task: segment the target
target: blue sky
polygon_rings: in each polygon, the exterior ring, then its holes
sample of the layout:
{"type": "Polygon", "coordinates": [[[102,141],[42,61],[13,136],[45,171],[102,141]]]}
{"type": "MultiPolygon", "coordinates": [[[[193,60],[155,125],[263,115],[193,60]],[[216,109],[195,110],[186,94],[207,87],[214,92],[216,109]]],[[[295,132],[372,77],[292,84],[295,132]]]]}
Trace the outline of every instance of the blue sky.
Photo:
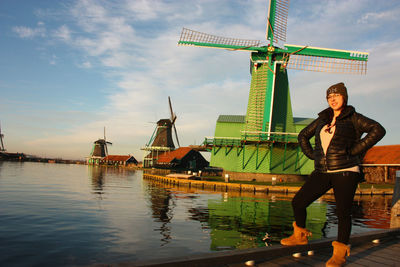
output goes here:
{"type": "MultiPolygon", "coordinates": [[[[0,0],[0,120],[6,148],[9,152],[21,152],[43,156],[82,159],[90,153],[93,141],[103,136],[103,127],[106,127],[107,139],[114,144],[108,148],[110,154],[132,154],[139,159],[143,157],[140,148],[149,140],[158,119],[169,117],[168,96],[171,96],[173,107],[178,117],[176,123],[181,145],[200,144],[206,136],[213,136],[216,120],[220,114],[246,114],[250,80],[248,52],[176,46],[182,27],[222,36],[265,41],[267,0],[186,0],[162,1],[126,0],[116,1],[86,0],[54,1],[50,0],[32,1],[0,0]]],[[[325,92],[330,85],[342,81],[348,86],[349,103],[355,106],[357,111],[382,123],[388,133],[379,145],[399,144],[400,129],[398,115],[400,99],[400,76],[397,72],[400,68],[400,2],[396,0],[372,1],[367,0],[351,1],[291,0],[288,19],[287,39],[284,43],[370,52],[367,75],[344,75],[288,70],[294,117],[315,117],[320,110],[326,107],[325,92]]]]}

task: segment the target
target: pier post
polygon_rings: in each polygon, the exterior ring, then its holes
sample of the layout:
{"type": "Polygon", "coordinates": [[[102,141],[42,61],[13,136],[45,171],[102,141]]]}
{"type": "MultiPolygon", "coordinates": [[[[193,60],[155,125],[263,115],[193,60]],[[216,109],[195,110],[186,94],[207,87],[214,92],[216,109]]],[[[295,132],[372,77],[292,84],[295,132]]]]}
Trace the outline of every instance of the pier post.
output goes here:
{"type": "Polygon", "coordinates": [[[392,199],[391,218],[390,228],[399,228],[400,226],[400,170],[396,172],[395,185],[392,199]]]}
{"type": "Polygon", "coordinates": [[[229,181],[229,174],[225,174],[225,182],[228,183],[229,181]]]}

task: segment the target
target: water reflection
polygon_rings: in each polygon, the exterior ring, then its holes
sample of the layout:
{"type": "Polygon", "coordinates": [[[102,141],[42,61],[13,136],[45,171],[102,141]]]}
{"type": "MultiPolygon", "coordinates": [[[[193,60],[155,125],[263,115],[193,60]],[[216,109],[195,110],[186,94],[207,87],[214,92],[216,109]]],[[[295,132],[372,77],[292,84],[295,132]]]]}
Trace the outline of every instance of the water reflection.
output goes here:
{"type": "Polygon", "coordinates": [[[110,167],[91,165],[87,165],[88,175],[91,180],[92,184],[92,193],[100,195],[104,193],[105,188],[113,184],[117,184],[121,186],[126,181],[120,181],[118,180],[130,179],[134,174],[136,170],[132,170],[123,168],[110,167]],[[108,186],[106,183],[107,180],[108,186]]]}
{"type": "MultiPolygon", "coordinates": [[[[365,196],[356,196],[353,203],[353,221],[354,225],[359,226],[367,226],[368,228],[381,229],[390,229],[391,205],[392,196],[384,195],[385,196],[371,195],[367,195],[365,196]]],[[[332,205],[334,205],[334,199],[331,197],[327,198],[326,196],[325,200],[332,205]]]]}
{"type": "MultiPolygon", "coordinates": [[[[264,238],[267,233],[269,237],[269,243],[273,245],[278,244],[280,239],[292,234],[292,222],[294,218],[290,201],[293,195],[237,192],[215,192],[199,191],[186,187],[175,187],[156,182],[146,182],[145,195],[149,211],[154,222],[153,231],[159,235],[160,247],[170,246],[175,240],[177,236],[173,234],[175,226],[173,220],[185,199],[196,198],[203,194],[213,194],[217,197],[210,198],[198,202],[194,201],[184,209],[186,220],[199,223],[203,231],[209,235],[210,245],[209,249],[213,251],[252,248],[266,245],[264,238]]],[[[385,229],[390,228],[390,212],[391,196],[356,196],[353,205],[353,233],[359,233],[371,228],[376,229],[385,229]]],[[[308,207],[307,227],[313,234],[311,240],[334,237],[337,232],[337,217],[335,213],[335,202],[333,196],[327,195],[316,201],[308,207]]],[[[126,169],[107,168],[96,166],[88,166],[92,182],[92,193],[97,195],[101,200],[107,185],[114,179],[120,179],[126,176],[126,169]]]]}
{"type": "MultiPolygon", "coordinates": [[[[265,245],[263,238],[268,233],[271,243],[278,243],[281,238],[292,232],[292,226],[293,216],[291,204],[289,200],[286,196],[272,195],[267,195],[257,198],[251,196],[241,195],[239,196],[229,196],[223,201],[209,201],[208,205],[209,215],[209,219],[208,223],[211,230],[212,250],[230,249],[240,249],[263,246],[265,245]]],[[[322,202],[318,202],[311,205],[308,210],[308,214],[307,227],[315,233],[313,239],[319,239],[324,237],[324,229],[326,221],[326,203],[322,202]]]]}
{"type": "MultiPolygon", "coordinates": [[[[219,192],[213,192],[221,198],[212,198],[200,205],[194,206],[187,209],[187,219],[199,222],[203,230],[209,230],[211,243],[209,249],[214,251],[251,248],[265,246],[264,236],[268,234],[272,245],[279,243],[280,239],[292,234],[292,222],[294,218],[290,201],[293,195],[277,194],[258,194],[234,192],[223,193],[219,192]]],[[[385,229],[390,228],[390,212],[391,196],[356,196],[353,205],[354,219],[353,234],[368,231],[368,229],[385,229]]],[[[328,195],[317,200],[308,207],[307,226],[313,233],[312,240],[335,237],[337,233],[337,217],[335,213],[335,202],[333,196],[328,195]]],[[[151,207],[154,217],[164,222],[162,234],[170,239],[170,227],[167,226],[172,219],[174,206],[178,204],[174,200],[180,194],[207,194],[211,192],[195,191],[186,187],[173,188],[160,183],[151,183],[151,207]]]]}
{"type": "Polygon", "coordinates": [[[92,181],[92,189],[94,194],[98,194],[100,198],[103,193],[104,177],[105,168],[98,166],[88,165],[88,170],[90,177],[92,181]]]}
{"type": "Polygon", "coordinates": [[[154,218],[156,222],[161,222],[159,229],[153,229],[161,234],[161,247],[169,243],[171,239],[171,228],[170,223],[173,217],[173,211],[175,204],[174,200],[170,191],[165,188],[157,186],[153,184],[150,184],[147,191],[151,210],[152,214],[152,218],[154,218]]]}

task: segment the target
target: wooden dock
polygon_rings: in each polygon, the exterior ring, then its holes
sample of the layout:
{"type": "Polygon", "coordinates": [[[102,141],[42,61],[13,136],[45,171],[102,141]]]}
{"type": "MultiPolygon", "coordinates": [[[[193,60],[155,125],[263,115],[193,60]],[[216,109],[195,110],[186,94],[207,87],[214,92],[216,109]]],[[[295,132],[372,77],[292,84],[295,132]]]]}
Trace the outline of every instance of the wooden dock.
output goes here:
{"type": "MultiPolygon", "coordinates": [[[[148,180],[152,180],[158,182],[178,187],[186,187],[194,189],[213,191],[228,192],[228,191],[261,193],[274,193],[295,194],[301,187],[274,185],[257,185],[241,183],[220,182],[208,181],[196,179],[182,179],[174,177],[170,177],[145,173],[143,173],[143,178],[148,180]]],[[[366,189],[356,188],[356,195],[393,195],[393,189],[376,189],[373,187],[366,189]]],[[[333,190],[331,189],[325,194],[333,195],[333,190]]]]}
{"type": "MultiPolygon", "coordinates": [[[[350,255],[347,259],[347,264],[344,266],[352,266],[356,267],[363,266],[400,266],[400,230],[395,236],[388,236],[378,239],[379,243],[375,243],[370,240],[368,240],[352,246],[350,255]]],[[[298,258],[291,256],[280,257],[269,261],[262,261],[253,266],[263,267],[286,266],[317,266],[324,267],[326,262],[332,255],[332,247],[328,247],[326,248],[322,248],[315,251],[314,255],[309,256],[305,253],[298,258]]],[[[231,267],[238,266],[247,266],[244,264],[232,264],[231,267]]]]}
{"type": "MultiPolygon", "coordinates": [[[[184,256],[177,258],[163,259],[148,261],[129,263],[106,264],[94,265],[98,267],[112,266],[125,267],[153,267],[157,266],[162,267],[229,267],[254,266],[258,267],[283,266],[325,266],[325,262],[332,256],[332,248],[331,243],[334,239],[324,239],[322,240],[311,241],[308,245],[289,247],[278,245],[252,249],[217,252],[209,253],[200,255],[184,256]],[[301,253],[301,257],[294,257],[293,253],[301,253]],[[315,253],[309,257],[307,252],[311,250],[315,253]],[[251,262],[255,263],[252,265],[247,265],[251,262]]],[[[400,266],[400,228],[374,231],[361,234],[352,235],[350,239],[351,247],[351,254],[347,259],[347,266],[400,266]]]]}

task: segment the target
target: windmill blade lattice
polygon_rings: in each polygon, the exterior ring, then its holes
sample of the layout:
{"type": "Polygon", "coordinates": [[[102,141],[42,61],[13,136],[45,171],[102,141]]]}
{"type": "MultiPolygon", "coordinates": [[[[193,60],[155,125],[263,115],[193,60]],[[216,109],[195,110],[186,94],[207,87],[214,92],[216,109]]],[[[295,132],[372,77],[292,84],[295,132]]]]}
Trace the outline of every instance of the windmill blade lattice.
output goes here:
{"type": "Polygon", "coordinates": [[[171,101],[169,96],[168,95],[169,106],[171,117],[170,119],[172,124],[174,124],[177,117],[175,113],[173,111],[171,101]]]}
{"type": "Polygon", "coordinates": [[[311,56],[297,55],[292,55],[289,60],[286,66],[289,69],[293,69],[310,71],[323,72],[333,73],[348,74],[366,74],[367,68],[367,61],[362,61],[343,59],[324,57],[311,56]]]}
{"type": "Polygon", "coordinates": [[[266,40],[271,40],[271,44],[275,44],[279,41],[286,41],[286,37],[287,21],[289,6],[289,0],[270,0],[270,4],[269,6],[266,36],[266,40]]]}
{"type": "Polygon", "coordinates": [[[171,116],[170,120],[174,130],[177,143],[178,147],[180,147],[180,145],[177,132],[175,124],[175,122],[177,118],[176,114],[173,112],[171,100],[169,96],[168,97],[169,107],[171,115],[171,116]]]}
{"type": "Polygon", "coordinates": [[[180,147],[180,145],[177,132],[175,124],[173,124],[173,126],[174,130],[177,143],[178,147],[180,147]]]}
{"type": "Polygon", "coordinates": [[[366,74],[367,69],[368,53],[364,52],[332,49],[303,46],[293,45],[285,45],[286,49],[291,52],[284,55],[284,59],[286,68],[293,69],[310,71],[334,73],[347,74],[366,74]]]}
{"type": "MultiPolygon", "coordinates": [[[[212,47],[216,48],[216,45],[226,45],[248,47],[256,47],[260,45],[260,41],[258,40],[241,39],[233,38],[222,37],[214,35],[204,33],[184,28],[183,27],[178,45],[208,46],[205,44],[209,44],[212,47]]],[[[225,48],[224,46],[220,48],[225,48]]]]}

